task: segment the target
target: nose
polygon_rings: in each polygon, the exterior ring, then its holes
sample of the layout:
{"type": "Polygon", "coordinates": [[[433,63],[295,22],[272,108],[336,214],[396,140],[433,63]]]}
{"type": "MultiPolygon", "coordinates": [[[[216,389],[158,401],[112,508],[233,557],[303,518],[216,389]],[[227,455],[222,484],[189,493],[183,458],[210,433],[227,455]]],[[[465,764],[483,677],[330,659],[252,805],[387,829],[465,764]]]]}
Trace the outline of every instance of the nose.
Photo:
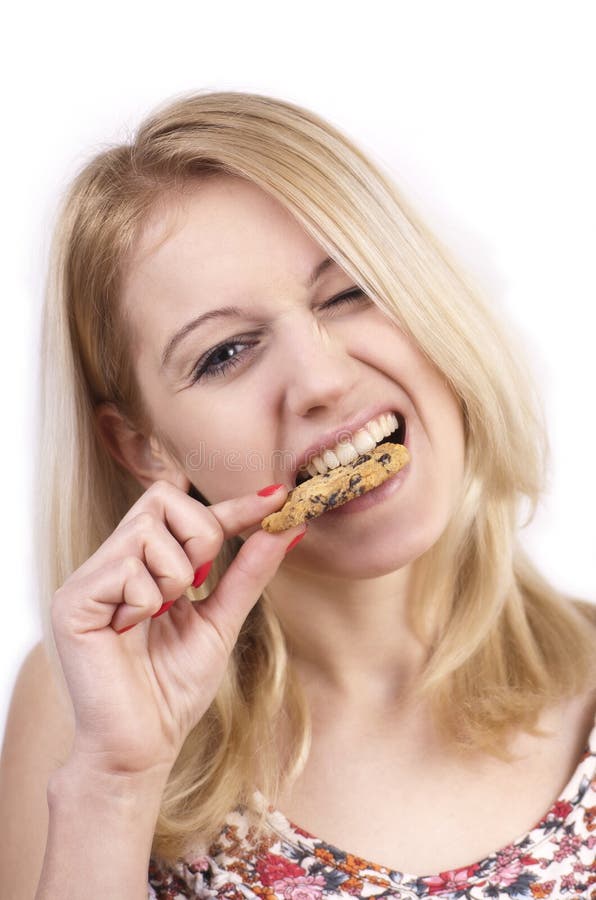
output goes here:
{"type": "Polygon", "coordinates": [[[284,385],[286,406],[291,413],[302,417],[311,414],[316,410],[335,406],[355,386],[356,380],[355,366],[344,343],[337,336],[331,337],[323,324],[311,316],[307,321],[294,319],[283,346],[282,377],[280,383],[284,385]]]}

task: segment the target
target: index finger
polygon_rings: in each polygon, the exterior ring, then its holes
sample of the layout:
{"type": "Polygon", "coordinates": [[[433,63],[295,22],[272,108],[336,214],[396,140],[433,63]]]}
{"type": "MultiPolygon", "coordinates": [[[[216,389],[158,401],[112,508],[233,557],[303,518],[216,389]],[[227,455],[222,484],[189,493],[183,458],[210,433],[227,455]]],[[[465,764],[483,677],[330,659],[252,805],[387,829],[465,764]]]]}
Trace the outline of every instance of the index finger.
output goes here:
{"type": "Polygon", "coordinates": [[[162,521],[184,549],[192,563],[203,562],[216,556],[223,541],[235,536],[257,524],[267,515],[284,505],[290,487],[281,484],[271,493],[263,496],[255,492],[232,498],[207,506],[168,482],[155,482],[131,508],[119,524],[120,528],[142,513],[149,512],[162,521]]]}
{"type": "Polygon", "coordinates": [[[207,506],[169,482],[155,482],[132,506],[114,530],[92,555],[71,575],[77,579],[86,576],[109,563],[121,560],[126,556],[137,556],[149,569],[154,576],[171,577],[171,573],[164,571],[155,572],[155,561],[174,560],[173,547],[168,551],[167,545],[169,541],[183,551],[196,574],[197,567],[213,561],[220,551],[224,541],[248,529],[284,503],[289,489],[282,485],[276,485],[276,490],[263,496],[255,492],[207,506]]]}

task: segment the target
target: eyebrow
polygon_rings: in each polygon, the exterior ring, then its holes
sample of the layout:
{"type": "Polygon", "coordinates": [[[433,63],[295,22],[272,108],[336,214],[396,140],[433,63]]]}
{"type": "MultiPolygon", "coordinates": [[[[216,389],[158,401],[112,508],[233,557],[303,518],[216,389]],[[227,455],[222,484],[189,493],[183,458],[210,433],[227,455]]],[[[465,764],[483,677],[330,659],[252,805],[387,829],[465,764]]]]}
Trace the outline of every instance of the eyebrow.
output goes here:
{"type": "MultiPolygon", "coordinates": [[[[178,346],[188,335],[201,325],[209,321],[221,318],[247,318],[246,313],[236,306],[225,306],[202,314],[189,321],[169,339],[162,354],[161,363],[161,370],[166,368],[174,352],[178,346]]],[[[333,265],[338,266],[337,262],[332,257],[327,257],[322,261],[311,272],[305,284],[306,289],[312,289],[328,268],[333,265]]]]}

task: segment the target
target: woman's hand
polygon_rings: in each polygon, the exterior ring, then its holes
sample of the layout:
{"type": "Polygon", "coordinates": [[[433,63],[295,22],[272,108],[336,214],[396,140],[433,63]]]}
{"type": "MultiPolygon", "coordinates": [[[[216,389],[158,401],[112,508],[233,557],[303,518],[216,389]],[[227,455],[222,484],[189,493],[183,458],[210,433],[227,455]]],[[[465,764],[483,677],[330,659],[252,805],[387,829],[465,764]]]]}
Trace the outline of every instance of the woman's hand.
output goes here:
{"type": "Polygon", "coordinates": [[[193,582],[196,570],[216,558],[224,541],[259,523],[263,517],[281,507],[288,493],[282,485],[271,496],[247,495],[207,507],[167,482],[157,482],[143,494],[100,548],[58,588],[52,603],[52,622],[55,640],[75,712],[75,738],[71,757],[93,772],[131,775],[164,771],[167,777],[185,739],[214,699],[244,620],[281,563],[290,542],[304,531],[304,525],[273,536],[260,529],[251,534],[213,592],[205,600],[193,604],[183,593],[193,582]],[[153,619],[165,603],[172,603],[170,610],[153,619]]]}

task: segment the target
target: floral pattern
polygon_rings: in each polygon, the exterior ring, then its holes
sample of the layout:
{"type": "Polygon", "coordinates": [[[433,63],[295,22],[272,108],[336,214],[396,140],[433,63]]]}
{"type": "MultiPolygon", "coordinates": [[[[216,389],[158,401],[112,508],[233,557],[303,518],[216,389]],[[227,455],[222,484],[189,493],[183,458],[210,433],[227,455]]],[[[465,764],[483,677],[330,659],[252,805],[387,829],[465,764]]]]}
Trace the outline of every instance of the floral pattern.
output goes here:
{"type": "MultiPolygon", "coordinates": [[[[151,858],[149,873],[149,900],[317,900],[354,900],[358,898],[388,898],[392,900],[414,900],[433,897],[448,900],[596,900],[596,721],[586,748],[575,772],[561,795],[531,831],[480,861],[470,865],[432,875],[418,876],[396,871],[341,850],[308,833],[291,822],[278,810],[268,807],[269,833],[257,843],[246,810],[240,808],[230,813],[218,838],[207,850],[168,868],[151,858]]],[[[260,802],[265,802],[258,793],[254,797],[260,802]]]]}

